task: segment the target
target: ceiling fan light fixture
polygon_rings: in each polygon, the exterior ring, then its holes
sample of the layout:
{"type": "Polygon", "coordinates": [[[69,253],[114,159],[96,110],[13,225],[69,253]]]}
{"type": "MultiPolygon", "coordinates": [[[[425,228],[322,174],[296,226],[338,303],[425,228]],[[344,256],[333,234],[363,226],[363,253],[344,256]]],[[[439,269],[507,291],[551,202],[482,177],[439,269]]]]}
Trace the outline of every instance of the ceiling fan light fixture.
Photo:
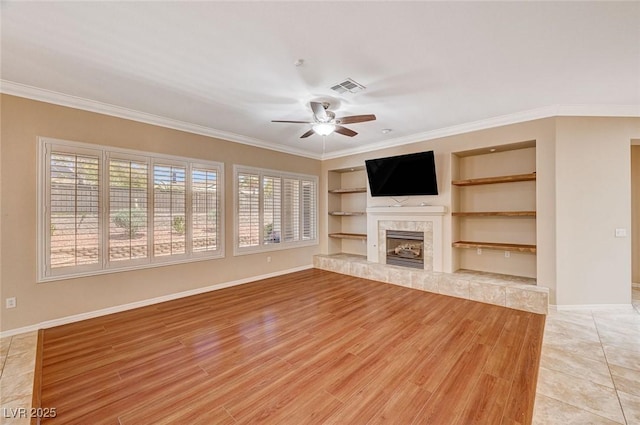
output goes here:
{"type": "Polygon", "coordinates": [[[335,129],[335,125],[330,123],[317,123],[312,126],[313,131],[317,134],[321,135],[322,136],[327,136],[331,134],[335,129]]]}

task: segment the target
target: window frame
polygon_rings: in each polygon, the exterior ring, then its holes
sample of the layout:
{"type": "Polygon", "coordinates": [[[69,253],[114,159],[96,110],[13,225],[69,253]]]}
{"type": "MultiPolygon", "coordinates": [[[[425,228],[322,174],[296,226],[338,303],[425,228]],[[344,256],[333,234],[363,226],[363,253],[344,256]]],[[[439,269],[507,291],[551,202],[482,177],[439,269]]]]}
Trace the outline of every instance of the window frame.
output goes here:
{"type": "Polygon", "coordinates": [[[186,208],[189,212],[191,219],[186,225],[186,230],[189,237],[191,253],[189,254],[194,258],[203,257],[207,259],[211,258],[210,251],[203,251],[195,252],[193,249],[193,234],[194,230],[193,209],[193,173],[194,169],[202,169],[211,170],[211,164],[217,164],[216,186],[217,220],[217,249],[213,252],[221,252],[220,256],[215,258],[220,258],[224,257],[225,226],[224,225],[225,210],[224,185],[224,163],[216,163],[209,161],[194,160],[189,164],[188,175],[190,189],[187,194],[186,204],[186,208]]]}
{"type": "Polygon", "coordinates": [[[266,252],[282,250],[319,245],[318,227],[319,223],[318,217],[319,193],[319,180],[318,176],[235,164],[233,168],[233,201],[234,205],[233,212],[234,223],[233,228],[234,233],[233,240],[233,255],[238,256],[266,252]],[[239,177],[240,173],[259,174],[259,194],[258,199],[260,231],[259,245],[244,247],[239,247],[239,177]],[[264,225],[264,198],[263,187],[264,177],[279,178],[281,182],[281,206],[280,217],[281,235],[279,243],[265,243],[262,232],[264,225]],[[283,239],[285,222],[284,217],[285,196],[284,183],[285,179],[295,179],[299,181],[298,205],[299,214],[298,221],[299,240],[287,242],[283,239]],[[302,181],[308,181],[313,183],[313,205],[316,210],[311,214],[314,233],[314,238],[304,239],[303,232],[304,215],[303,211],[304,201],[302,181]]]}
{"type": "MultiPolygon", "coordinates": [[[[44,272],[40,277],[45,277],[44,273],[53,279],[60,278],[63,274],[61,269],[50,269],[51,249],[51,204],[43,197],[51,193],[51,166],[50,155],[45,152],[45,157],[42,162],[45,168],[39,167],[39,171],[43,174],[44,180],[37,190],[38,194],[43,194],[38,199],[39,223],[37,237],[43,242],[39,246],[38,252],[42,254],[37,258],[47,261],[47,271],[38,266],[38,270],[44,272]],[[42,231],[49,228],[49,231],[42,231]]],[[[104,219],[105,210],[104,199],[104,188],[101,183],[104,178],[104,171],[102,154],[99,149],[95,149],[87,146],[80,146],[73,148],[66,145],[61,145],[55,151],[59,153],[74,155],[96,156],[98,159],[98,222],[101,227],[104,219]]],[[[104,251],[105,240],[103,232],[98,231],[98,261],[93,265],[72,266],[76,273],[83,275],[88,275],[99,272],[103,267],[105,249],[104,251]]],[[[46,150],[46,146],[42,145],[42,150],[46,150]]]]}
{"type": "Polygon", "coordinates": [[[225,224],[224,163],[200,159],[155,153],[44,137],[38,137],[37,202],[38,211],[37,224],[37,283],[142,269],[221,258],[225,258],[225,224]],[[80,267],[76,266],[52,268],[50,264],[51,246],[50,223],[51,157],[51,152],[78,155],[87,154],[98,156],[99,180],[98,188],[99,196],[99,255],[98,264],[91,267],[80,267]],[[111,260],[109,252],[110,220],[110,179],[109,168],[111,159],[128,161],[147,162],[147,257],[127,260],[111,260]],[[161,165],[173,164],[185,167],[185,253],[166,256],[154,256],[154,221],[155,207],[154,189],[155,185],[154,170],[156,164],[161,165]],[[194,169],[216,171],[217,235],[216,250],[194,252],[193,227],[192,181],[194,169]]]}

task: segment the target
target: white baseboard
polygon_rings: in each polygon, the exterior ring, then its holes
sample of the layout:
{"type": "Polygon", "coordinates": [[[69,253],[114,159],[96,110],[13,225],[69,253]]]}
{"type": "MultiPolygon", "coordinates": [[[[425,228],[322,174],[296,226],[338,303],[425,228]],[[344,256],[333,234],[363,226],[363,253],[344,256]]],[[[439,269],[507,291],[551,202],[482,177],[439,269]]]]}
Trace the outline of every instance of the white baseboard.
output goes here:
{"type": "Polygon", "coordinates": [[[550,310],[557,311],[607,311],[630,312],[635,311],[632,304],[592,304],[588,305],[550,305],[550,310]]]}
{"type": "Polygon", "coordinates": [[[0,338],[12,336],[28,332],[35,331],[76,322],[120,312],[164,302],[195,295],[265,279],[305,270],[313,268],[313,264],[294,268],[232,281],[217,284],[153,298],[83,313],[50,320],[19,328],[0,332],[0,338]]]}

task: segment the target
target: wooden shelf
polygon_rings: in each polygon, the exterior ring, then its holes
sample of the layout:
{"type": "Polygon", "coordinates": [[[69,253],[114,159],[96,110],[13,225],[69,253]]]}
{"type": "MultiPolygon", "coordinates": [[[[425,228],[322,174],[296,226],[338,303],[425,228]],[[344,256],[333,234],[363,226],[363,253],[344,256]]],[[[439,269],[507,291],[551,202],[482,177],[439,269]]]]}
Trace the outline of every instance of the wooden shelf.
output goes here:
{"type": "Polygon", "coordinates": [[[351,173],[357,171],[362,171],[366,170],[364,165],[359,165],[361,166],[348,167],[346,168],[329,170],[330,172],[343,174],[344,173],[351,173]]]}
{"type": "Polygon", "coordinates": [[[344,233],[332,233],[328,235],[328,236],[332,238],[345,239],[361,240],[365,240],[367,239],[367,235],[366,234],[344,233]]]}
{"type": "Polygon", "coordinates": [[[328,190],[329,193],[338,194],[360,193],[366,193],[367,191],[366,187],[360,187],[356,188],[346,188],[334,189],[328,190]]]}
{"type": "Polygon", "coordinates": [[[332,211],[328,213],[330,214],[328,215],[335,216],[361,216],[367,214],[364,212],[356,212],[336,211],[332,211]]]}
{"type": "Polygon", "coordinates": [[[453,247],[458,248],[480,248],[504,251],[511,251],[527,253],[536,253],[536,245],[520,244],[504,243],[482,242],[461,241],[457,241],[452,244],[453,247]]]}
{"type": "Polygon", "coordinates": [[[452,181],[452,185],[459,186],[467,186],[482,185],[504,183],[508,183],[528,181],[536,181],[536,173],[530,173],[528,174],[509,175],[503,176],[491,177],[470,179],[456,180],[452,181]]]}
{"type": "Polygon", "coordinates": [[[328,240],[327,248],[329,254],[340,252],[348,252],[366,257],[367,251],[367,224],[366,217],[367,195],[367,182],[364,161],[360,165],[337,169],[327,170],[327,203],[326,210],[328,215],[326,233],[328,240]]]}
{"type": "Polygon", "coordinates": [[[451,216],[464,217],[536,217],[536,211],[494,211],[490,212],[489,211],[485,212],[453,212],[451,216]]]}

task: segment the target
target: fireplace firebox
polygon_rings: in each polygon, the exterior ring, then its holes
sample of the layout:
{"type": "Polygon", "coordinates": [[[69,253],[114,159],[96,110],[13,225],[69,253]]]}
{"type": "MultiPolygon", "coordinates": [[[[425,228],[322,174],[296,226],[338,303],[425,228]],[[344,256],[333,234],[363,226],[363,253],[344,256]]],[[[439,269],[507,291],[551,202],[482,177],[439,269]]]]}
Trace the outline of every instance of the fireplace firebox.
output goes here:
{"type": "Polygon", "coordinates": [[[408,231],[386,230],[386,264],[422,269],[424,268],[424,232],[408,231]]]}

